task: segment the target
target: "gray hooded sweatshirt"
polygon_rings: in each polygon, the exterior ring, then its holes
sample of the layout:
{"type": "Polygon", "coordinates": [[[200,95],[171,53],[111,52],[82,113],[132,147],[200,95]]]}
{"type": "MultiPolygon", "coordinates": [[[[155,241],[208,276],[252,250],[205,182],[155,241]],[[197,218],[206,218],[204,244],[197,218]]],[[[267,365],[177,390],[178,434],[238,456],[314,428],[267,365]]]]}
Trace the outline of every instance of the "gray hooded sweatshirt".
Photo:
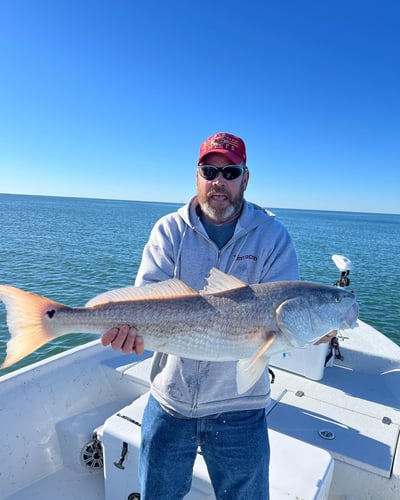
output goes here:
{"type": "MultiPolygon", "coordinates": [[[[220,249],[209,237],[197,213],[198,202],[196,197],[176,212],[163,217],[155,224],[145,248],[135,284],[139,286],[176,277],[197,291],[203,289],[211,269],[215,267],[250,284],[298,279],[298,267],[296,254],[293,243],[287,231],[272,214],[257,206],[245,201],[232,238],[220,249]]],[[[201,417],[227,412],[263,408],[268,402],[270,392],[269,379],[267,371],[249,391],[239,395],[236,386],[236,362],[216,362],[198,361],[155,352],[151,374],[151,393],[167,411],[185,417],[201,417]]]]}

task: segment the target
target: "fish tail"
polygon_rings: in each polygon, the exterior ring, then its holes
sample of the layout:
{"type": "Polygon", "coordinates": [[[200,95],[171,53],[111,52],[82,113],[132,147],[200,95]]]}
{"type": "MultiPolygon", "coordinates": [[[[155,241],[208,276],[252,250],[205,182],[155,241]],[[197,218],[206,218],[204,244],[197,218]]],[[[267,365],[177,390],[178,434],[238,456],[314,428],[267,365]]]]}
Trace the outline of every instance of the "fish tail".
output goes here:
{"type": "Polygon", "coordinates": [[[4,361],[0,368],[5,368],[10,366],[28,355],[49,341],[59,336],[59,333],[50,327],[50,324],[46,320],[46,314],[51,316],[54,311],[62,305],[45,297],[24,291],[14,287],[6,285],[0,285],[0,300],[5,303],[7,315],[7,324],[11,337],[7,344],[6,349],[7,353],[4,361]]]}

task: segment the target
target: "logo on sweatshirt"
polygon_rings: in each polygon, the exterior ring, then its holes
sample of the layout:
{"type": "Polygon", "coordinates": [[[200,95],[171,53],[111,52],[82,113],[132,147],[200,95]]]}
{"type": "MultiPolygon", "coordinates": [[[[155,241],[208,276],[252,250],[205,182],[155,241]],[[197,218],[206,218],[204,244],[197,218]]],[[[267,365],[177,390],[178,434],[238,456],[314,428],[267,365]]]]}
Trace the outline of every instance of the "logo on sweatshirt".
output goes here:
{"type": "Polygon", "coordinates": [[[254,255],[248,254],[241,256],[237,256],[236,260],[238,261],[249,260],[257,261],[258,259],[258,257],[254,255]]]}

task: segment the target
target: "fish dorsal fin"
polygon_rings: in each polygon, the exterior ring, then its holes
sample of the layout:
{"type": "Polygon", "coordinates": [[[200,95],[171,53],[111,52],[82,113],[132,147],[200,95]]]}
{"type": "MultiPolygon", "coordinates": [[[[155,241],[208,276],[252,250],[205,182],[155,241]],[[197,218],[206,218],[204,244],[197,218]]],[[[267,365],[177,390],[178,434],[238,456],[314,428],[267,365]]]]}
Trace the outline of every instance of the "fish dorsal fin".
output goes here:
{"type": "Polygon", "coordinates": [[[132,301],[146,299],[150,300],[155,299],[199,295],[195,291],[180,280],[174,278],[169,280],[150,284],[139,287],[135,286],[130,286],[105,292],[91,299],[86,305],[86,307],[90,307],[112,302],[132,301]]]}
{"type": "Polygon", "coordinates": [[[207,279],[207,284],[204,288],[200,293],[204,295],[205,294],[212,294],[224,292],[230,290],[246,287],[248,286],[247,284],[235,277],[227,274],[215,268],[212,268],[209,276],[207,279]]]}

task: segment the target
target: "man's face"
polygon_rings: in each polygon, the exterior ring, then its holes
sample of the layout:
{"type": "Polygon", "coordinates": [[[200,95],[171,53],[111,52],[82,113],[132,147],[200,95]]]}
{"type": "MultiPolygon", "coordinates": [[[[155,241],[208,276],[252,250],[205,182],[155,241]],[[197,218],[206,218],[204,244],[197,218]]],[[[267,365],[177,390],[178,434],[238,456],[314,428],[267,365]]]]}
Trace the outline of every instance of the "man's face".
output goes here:
{"type": "MultiPolygon", "coordinates": [[[[206,217],[212,222],[218,224],[229,222],[239,216],[243,201],[244,192],[247,186],[249,175],[249,171],[245,170],[238,178],[231,180],[225,180],[220,171],[214,180],[209,181],[203,178],[198,171],[196,178],[197,194],[201,209],[206,217]]],[[[228,158],[221,154],[215,153],[211,153],[204,158],[201,163],[203,165],[210,165],[221,168],[233,164],[228,158]]]]}

